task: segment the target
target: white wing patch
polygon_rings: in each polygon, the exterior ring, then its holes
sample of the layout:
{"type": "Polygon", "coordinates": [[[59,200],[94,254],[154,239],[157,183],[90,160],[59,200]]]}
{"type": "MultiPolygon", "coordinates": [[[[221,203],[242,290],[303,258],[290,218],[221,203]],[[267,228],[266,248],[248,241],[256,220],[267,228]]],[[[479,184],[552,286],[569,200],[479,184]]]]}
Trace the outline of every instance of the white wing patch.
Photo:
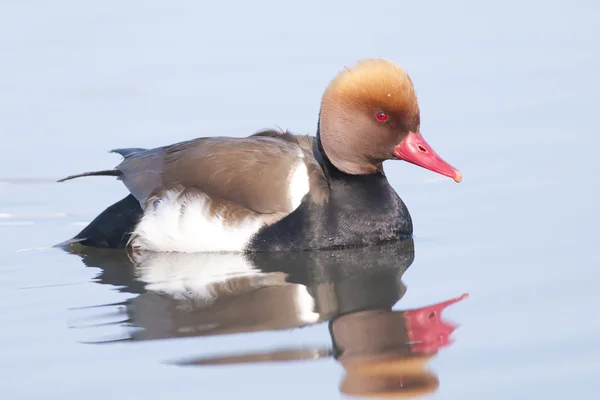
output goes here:
{"type": "Polygon", "coordinates": [[[303,158],[290,170],[289,180],[288,195],[291,209],[294,210],[301,204],[303,198],[309,191],[309,180],[308,171],[303,158]]]}
{"type": "Polygon", "coordinates": [[[129,245],[135,249],[160,252],[238,252],[243,251],[250,238],[266,223],[263,219],[255,217],[248,217],[229,227],[218,214],[213,216],[209,211],[211,199],[207,196],[179,196],[179,191],[171,190],[166,192],[164,197],[145,208],[143,216],[133,233],[129,245]],[[185,207],[185,213],[181,213],[182,207],[185,207]]]}

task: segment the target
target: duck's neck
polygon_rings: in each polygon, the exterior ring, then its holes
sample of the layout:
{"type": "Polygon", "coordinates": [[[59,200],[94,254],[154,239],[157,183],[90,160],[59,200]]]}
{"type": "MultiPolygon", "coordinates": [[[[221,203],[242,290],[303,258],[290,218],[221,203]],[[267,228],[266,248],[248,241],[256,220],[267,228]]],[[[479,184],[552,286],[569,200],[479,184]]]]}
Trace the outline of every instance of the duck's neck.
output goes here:
{"type": "Polygon", "coordinates": [[[361,208],[360,214],[365,215],[376,214],[381,211],[379,207],[392,206],[389,208],[404,207],[395,191],[391,186],[382,170],[367,174],[358,174],[360,175],[349,174],[336,167],[327,155],[322,145],[320,133],[318,129],[314,143],[313,153],[316,160],[321,166],[329,184],[331,194],[330,197],[330,202],[343,204],[343,208],[347,211],[356,207],[361,208]],[[371,207],[365,208],[368,203],[371,207]]]}
{"type": "Polygon", "coordinates": [[[382,165],[376,166],[369,168],[367,173],[351,174],[343,171],[334,164],[325,151],[321,139],[320,129],[318,127],[313,147],[313,154],[316,160],[321,166],[328,179],[344,179],[356,180],[384,178],[386,182],[385,175],[382,165]]]}
{"type": "MultiPolygon", "coordinates": [[[[333,153],[336,149],[329,149],[331,154],[328,155],[323,144],[321,136],[321,119],[319,115],[314,152],[316,158],[318,152],[321,157],[323,162],[322,165],[324,169],[329,170],[335,175],[341,174],[349,176],[364,176],[385,175],[383,168],[382,162],[374,164],[357,155],[349,155],[346,157],[336,157],[333,153]]],[[[317,161],[321,162],[321,160],[317,157],[317,161]]]]}

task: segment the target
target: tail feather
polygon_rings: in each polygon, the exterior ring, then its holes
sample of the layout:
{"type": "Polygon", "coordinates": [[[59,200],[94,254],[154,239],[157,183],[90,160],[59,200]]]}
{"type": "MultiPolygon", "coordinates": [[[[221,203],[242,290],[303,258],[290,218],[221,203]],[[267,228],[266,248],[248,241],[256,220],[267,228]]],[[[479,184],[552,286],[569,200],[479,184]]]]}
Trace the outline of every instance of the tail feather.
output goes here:
{"type": "Polygon", "coordinates": [[[120,155],[125,158],[131,155],[141,152],[146,151],[146,149],[140,148],[123,148],[119,149],[114,149],[109,152],[111,153],[115,153],[120,155]]]}
{"type": "Polygon", "coordinates": [[[91,176],[115,176],[119,177],[122,175],[121,171],[114,169],[110,170],[96,171],[78,174],[69,176],[59,180],[56,182],[62,182],[73,179],[82,177],[91,176]]]}
{"type": "Polygon", "coordinates": [[[67,248],[71,245],[77,243],[83,246],[91,247],[110,248],[126,248],[130,236],[143,214],[142,208],[139,202],[133,195],[130,194],[123,199],[107,208],[74,237],[55,245],[57,247],[67,248]]]}

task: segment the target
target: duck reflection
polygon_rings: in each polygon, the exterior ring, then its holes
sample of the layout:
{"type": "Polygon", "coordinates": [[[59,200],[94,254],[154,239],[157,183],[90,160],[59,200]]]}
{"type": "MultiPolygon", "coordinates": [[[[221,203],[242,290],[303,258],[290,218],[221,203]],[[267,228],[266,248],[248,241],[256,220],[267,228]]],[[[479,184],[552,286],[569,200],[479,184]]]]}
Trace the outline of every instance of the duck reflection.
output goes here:
{"type": "Polygon", "coordinates": [[[332,348],[287,348],[270,351],[193,358],[174,362],[181,366],[193,366],[284,361],[333,357],[343,366],[345,374],[340,387],[342,393],[355,396],[377,396],[410,397],[435,391],[439,384],[438,377],[427,368],[428,361],[443,347],[451,344],[450,336],[456,327],[440,318],[444,308],[463,299],[466,295],[437,304],[412,310],[391,310],[407,291],[401,278],[414,259],[414,244],[411,238],[402,241],[364,248],[311,252],[234,254],[135,253],[87,248],[74,245],[68,250],[80,255],[86,265],[102,268],[98,281],[138,295],[125,303],[126,323],[135,327],[123,341],[149,340],[287,329],[328,322],[332,348]]]}

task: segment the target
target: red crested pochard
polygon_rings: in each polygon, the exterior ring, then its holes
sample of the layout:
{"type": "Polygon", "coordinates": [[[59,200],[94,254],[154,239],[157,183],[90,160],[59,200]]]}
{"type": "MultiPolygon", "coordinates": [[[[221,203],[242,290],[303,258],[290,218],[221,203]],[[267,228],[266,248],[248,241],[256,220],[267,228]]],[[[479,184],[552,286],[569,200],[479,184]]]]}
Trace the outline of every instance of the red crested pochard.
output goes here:
{"type": "Polygon", "coordinates": [[[462,174],[442,159],[426,142],[420,132],[420,111],[412,81],[404,70],[392,62],[381,59],[368,59],[340,72],[325,90],[322,99],[316,136],[299,135],[271,130],[259,132],[245,138],[205,137],[153,149],[124,149],[112,150],[125,158],[115,169],[73,175],[60,181],[83,176],[100,175],[117,176],[130,191],[130,195],[105,210],[75,237],[63,244],[78,242],[89,246],[126,248],[153,251],[202,252],[219,251],[285,251],[365,246],[413,235],[412,219],[405,205],[388,182],[383,170],[385,160],[404,160],[461,182],[462,174]]]}

